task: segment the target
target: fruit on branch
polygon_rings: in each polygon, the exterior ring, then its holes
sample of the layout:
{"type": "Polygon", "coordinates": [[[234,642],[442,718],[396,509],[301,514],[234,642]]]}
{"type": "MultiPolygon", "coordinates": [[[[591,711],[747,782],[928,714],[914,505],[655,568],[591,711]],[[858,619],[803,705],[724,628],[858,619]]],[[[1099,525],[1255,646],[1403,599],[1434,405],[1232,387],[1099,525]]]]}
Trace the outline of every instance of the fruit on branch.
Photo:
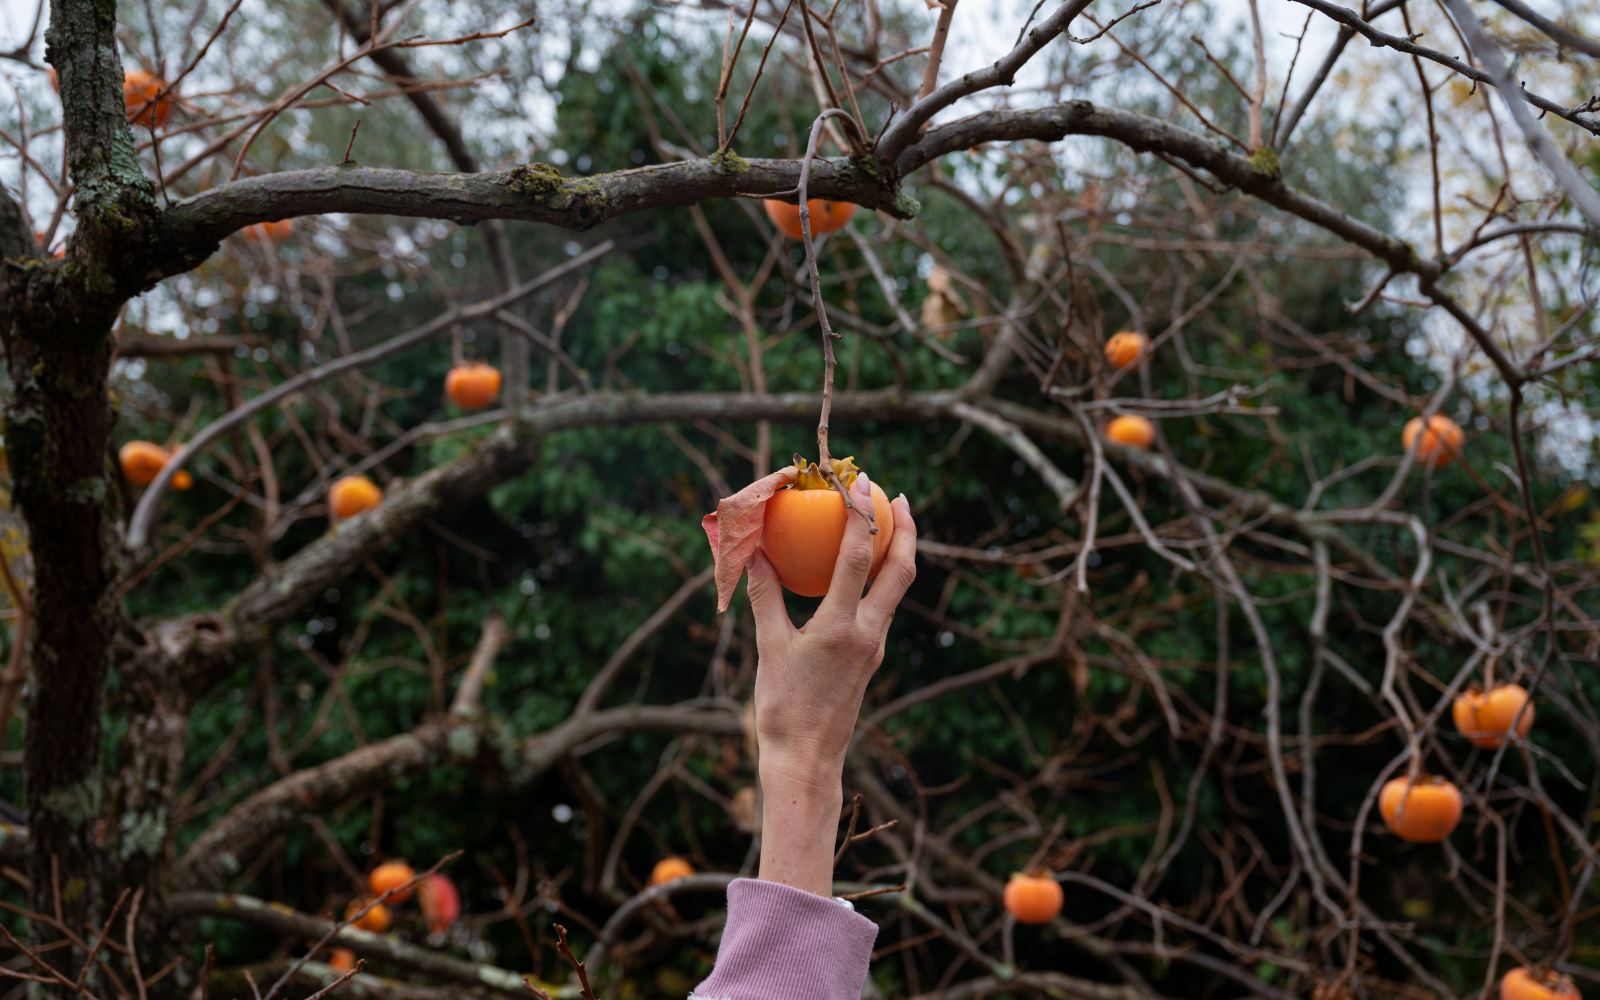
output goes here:
{"type": "MultiPolygon", "coordinates": [[[[807,467],[801,458],[795,464],[801,471],[793,486],[777,490],[766,503],[760,546],[776,571],[782,585],[795,594],[817,598],[827,594],[849,517],[862,515],[848,511],[841,495],[812,463],[807,467]]],[[[876,482],[870,486],[878,534],[873,537],[873,554],[868,580],[875,578],[883,565],[894,530],[893,513],[887,496],[876,482]]],[[[845,489],[849,489],[859,474],[851,456],[832,461],[835,474],[845,489]]]]}
{"type": "MultiPolygon", "coordinates": [[[[383,498],[382,490],[364,476],[355,475],[339,478],[329,489],[329,502],[335,516],[340,519],[352,517],[381,503],[383,498]]],[[[380,870],[387,866],[380,866],[380,870]]]]}
{"type": "Polygon", "coordinates": [[[694,874],[695,870],[686,859],[675,857],[668,857],[656,863],[652,870],[648,884],[652,886],[662,885],[694,874]]]}
{"type": "Polygon", "coordinates": [[[246,228],[243,232],[244,237],[253,242],[261,242],[280,243],[284,242],[291,236],[295,226],[295,221],[292,217],[258,224],[246,228]]]}
{"type": "MultiPolygon", "coordinates": [[[[857,206],[849,202],[830,201],[822,199],[809,199],[807,203],[809,211],[812,236],[816,237],[840,229],[848,223],[855,213],[857,206]]],[[[804,240],[798,204],[768,198],[764,203],[767,215],[780,231],[794,240],[804,240]]]]}
{"type": "Polygon", "coordinates": [[[1134,331],[1124,331],[1116,334],[1107,341],[1104,347],[1104,357],[1116,368],[1125,368],[1133,364],[1147,347],[1149,342],[1145,334],[1134,331]]]}
{"type": "Polygon", "coordinates": [[[1379,795],[1380,812],[1391,831],[1404,840],[1417,843],[1436,843],[1448,837],[1460,821],[1463,809],[1462,795],[1454,784],[1438,776],[1422,775],[1408,788],[1408,777],[1397,777],[1385,783],[1379,795]]]}
{"type": "Polygon", "coordinates": [[[420,909],[429,926],[430,933],[443,934],[457,921],[461,911],[461,902],[458,890],[446,875],[435,873],[425,878],[415,887],[420,909]]]}
{"type": "MultiPolygon", "coordinates": [[[[141,487],[149,486],[172,458],[172,454],[162,447],[151,442],[135,440],[123,445],[119,450],[119,460],[124,476],[130,484],[141,487]]],[[[187,470],[178,470],[170,483],[175,490],[189,490],[193,484],[193,479],[187,470]]]]}
{"type": "MultiPolygon", "coordinates": [[[[64,245],[49,254],[54,259],[64,259],[65,255],[64,245]]],[[[41,232],[36,232],[36,241],[42,249],[45,248],[45,235],[41,232]]]]}
{"type": "MultiPolygon", "coordinates": [[[[374,933],[384,933],[390,926],[392,921],[387,908],[381,904],[372,904],[363,916],[352,925],[374,933]]],[[[370,899],[358,898],[352,900],[346,908],[345,917],[349,920],[370,903],[370,899]]]]}
{"type": "Polygon", "coordinates": [[[1142,416],[1125,414],[1116,417],[1107,424],[1105,431],[1107,439],[1117,444],[1142,450],[1148,449],[1154,440],[1154,425],[1150,420],[1142,416]]]}
{"type": "Polygon", "coordinates": [[[1437,468],[1447,465],[1460,451],[1464,442],[1464,432],[1456,422],[1440,414],[1436,414],[1428,420],[1427,429],[1423,428],[1423,418],[1419,416],[1411,419],[1404,427],[1402,435],[1402,445],[1408,453],[1420,434],[1422,439],[1417,448],[1417,462],[1437,468]]]}
{"type": "Polygon", "coordinates": [[[1058,915],[1063,905],[1064,895],[1060,884],[1048,875],[1014,872],[1003,891],[1003,900],[1006,910],[1020,923],[1034,925],[1047,923],[1058,915]]]}
{"type": "Polygon", "coordinates": [[[376,897],[395,888],[399,890],[388,898],[392,903],[404,903],[410,899],[415,887],[399,889],[416,876],[411,866],[401,861],[392,861],[381,864],[372,870],[368,876],[368,889],[376,897]]]}
{"type": "Polygon", "coordinates": [[[1505,741],[1505,736],[1513,732],[1512,726],[1515,721],[1515,735],[1520,739],[1526,737],[1534,722],[1534,708],[1529,702],[1528,692],[1518,684],[1498,685],[1486,694],[1476,685],[1456,698],[1452,710],[1455,726],[1473,745],[1488,749],[1498,749],[1505,741]]]}
{"type": "Polygon", "coordinates": [[[446,392],[450,399],[463,409],[478,409],[488,406],[498,398],[502,381],[501,372],[484,362],[453,367],[448,374],[445,382],[446,392]]]}
{"type": "Polygon", "coordinates": [[[1499,1000],[1581,1000],[1581,994],[1570,976],[1542,968],[1519,967],[1508,971],[1501,981],[1499,988],[1499,1000]]]}
{"type": "Polygon", "coordinates": [[[346,972],[353,970],[356,966],[356,954],[349,949],[341,948],[333,948],[330,954],[328,965],[337,971],[346,972]]]}
{"type": "Polygon", "coordinates": [[[166,123],[173,108],[171,94],[163,95],[159,101],[155,99],[166,82],[141,69],[126,71],[124,83],[125,106],[130,125],[137,125],[147,128],[162,128],[166,123]]]}

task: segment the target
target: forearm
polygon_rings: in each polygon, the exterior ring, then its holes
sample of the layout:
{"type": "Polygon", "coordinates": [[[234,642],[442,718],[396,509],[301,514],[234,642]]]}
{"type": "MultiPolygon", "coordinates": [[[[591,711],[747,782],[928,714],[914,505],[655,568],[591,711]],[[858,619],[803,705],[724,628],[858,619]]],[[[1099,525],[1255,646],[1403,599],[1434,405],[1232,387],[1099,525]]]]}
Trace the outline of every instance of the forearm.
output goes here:
{"type": "Polygon", "coordinates": [[[760,766],[763,798],[762,835],[759,879],[786,885],[824,897],[832,895],[834,845],[842,802],[842,761],[808,759],[800,761],[763,753],[760,766]]]}

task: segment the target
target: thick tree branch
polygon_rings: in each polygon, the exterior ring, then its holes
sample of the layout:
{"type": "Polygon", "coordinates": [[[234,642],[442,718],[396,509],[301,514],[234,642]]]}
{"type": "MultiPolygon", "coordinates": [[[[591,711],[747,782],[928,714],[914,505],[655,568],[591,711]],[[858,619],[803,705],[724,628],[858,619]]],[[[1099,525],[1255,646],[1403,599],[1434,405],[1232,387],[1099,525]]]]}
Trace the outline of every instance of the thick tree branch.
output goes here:
{"type": "Polygon", "coordinates": [[[1049,107],[1019,111],[988,111],[935,128],[900,155],[895,167],[905,175],[935,158],[987,142],[1024,140],[1055,141],[1070,135],[1091,135],[1113,139],[1137,151],[1164,154],[1208,171],[1229,185],[1310,222],[1362,248],[1397,269],[1432,279],[1444,270],[1438,261],[1418,257],[1410,244],[1350,216],[1331,205],[1287,185],[1276,171],[1259,169],[1249,158],[1220,149],[1210,138],[1159,119],[1129,111],[1098,106],[1086,101],[1074,101],[1049,107]]]}
{"type": "MultiPolygon", "coordinates": [[[[406,774],[447,762],[470,761],[483,753],[496,753],[486,734],[470,719],[458,716],[431,720],[410,732],[360,748],[317,767],[294,772],[238,805],[200,836],[173,865],[170,878],[180,889],[200,890],[222,885],[267,843],[306,814],[320,812],[352,796],[388,785],[406,774]]],[[[520,785],[541,777],[558,759],[594,737],[616,731],[691,731],[741,736],[743,722],[735,712],[664,706],[635,705],[600,711],[566,721],[555,728],[528,738],[513,753],[512,775],[520,785]]]]}
{"type": "MultiPolygon", "coordinates": [[[[179,273],[209,256],[222,238],[249,225],[289,217],[338,212],[449,219],[467,226],[494,218],[544,223],[581,231],[620,216],[657,207],[691,204],[709,198],[772,194],[797,189],[801,164],[786,160],[745,160],[731,155],[725,158],[696,159],[578,178],[564,177],[552,166],[528,163],[505,171],[470,174],[346,167],[277,172],[222,185],[175,204],[161,216],[161,275],[179,273]]],[[[809,183],[814,197],[844,200],[909,219],[918,207],[891,185],[846,160],[816,160],[809,183]]]]}
{"type": "Polygon", "coordinates": [[[1069,27],[1073,20],[1092,0],[1068,0],[1037,25],[1030,29],[1016,47],[989,67],[962,75],[922,98],[888,126],[880,137],[875,150],[876,155],[889,162],[897,161],[935,114],[968,96],[993,87],[1012,85],[1017,72],[1037,55],[1041,50],[1069,27]]]}
{"type": "MultiPolygon", "coordinates": [[[[438,952],[405,943],[398,936],[377,934],[352,927],[338,931],[331,942],[367,958],[379,960],[458,983],[485,986],[498,993],[523,998],[527,993],[520,974],[492,966],[464,961],[438,952]]],[[[333,922],[248,896],[211,892],[175,892],[166,900],[166,915],[176,919],[210,917],[235,920],[287,937],[313,941],[323,939],[334,927],[333,922]]]]}

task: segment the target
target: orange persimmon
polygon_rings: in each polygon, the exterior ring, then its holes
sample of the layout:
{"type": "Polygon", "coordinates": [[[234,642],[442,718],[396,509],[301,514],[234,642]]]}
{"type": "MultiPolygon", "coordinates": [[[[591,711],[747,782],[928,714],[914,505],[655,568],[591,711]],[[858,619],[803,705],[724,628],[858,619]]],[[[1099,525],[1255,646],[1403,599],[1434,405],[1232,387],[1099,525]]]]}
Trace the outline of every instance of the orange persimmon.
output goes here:
{"type": "Polygon", "coordinates": [[[1464,442],[1464,432],[1456,422],[1439,413],[1429,418],[1427,429],[1423,430],[1423,419],[1419,416],[1408,421],[1402,431],[1402,445],[1408,453],[1420,433],[1422,440],[1417,446],[1417,461],[1424,465],[1431,465],[1437,468],[1447,465],[1460,451],[1464,442]]]}
{"type": "MultiPolygon", "coordinates": [[[[52,252],[50,252],[50,256],[54,259],[64,259],[65,255],[64,244],[52,252]]],[[[36,242],[40,245],[41,249],[45,249],[45,240],[43,232],[36,232],[36,242]]]]}
{"type": "Polygon", "coordinates": [[[1499,986],[1499,1000],[1581,1000],[1581,995],[1570,976],[1541,968],[1518,967],[1507,972],[1499,986]]]}
{"type": "Polygon", "coordinates": [[[649,878],[649,885],[654,886],[665,884],[696,873],[688,861],[678,857],[668,857],[656,863],[649,878]]]}
{"type": "MultiPolygon", "coordinates": [[[[382,933],[388,929],[391,924],[391,918],[386,907],[381,904],[373,904],[360,919],[351,925],[374,933],[382,933]]],[[[350,901],[345,912],[346,920],[353,917],[371,902],[369,899],[358,898],[350,901]]]]}
{"type": "Polygon", "coordinates": [[[342,972],[352,971],[356,966],[356,954],[349,949],[341,948],[333,948],[327,964],[332,968],[342,972]]]}
{"type": "MultiPolygon", "coordinates": [[[[812,235],[816,237],[839,229],[848,224],[858,207],[851,202],[830,201],[823,199],[807,199],[812,235]]],[[[766,199],[764,205],[767,215],[780,231],[794,240],[803,240],[803,235],[798,204],[774,199],[766,199]]]]}
{"type": "Polygon", "coordinates": [[[1408,787],[1408,778],[1403,776],[1389,780],[1381,789],[1379,799],[1380,811],[1387,826],[1400,838],[1417,843],[1436,843],[1448,837],[1460,821],[1463,809],[1463,799],[1455,784],[1437,776],[1423,775],[1408,787]]]}
{"type": "Polygon", "coordinates": [[[170,116],[173,104],[170,93],[156,100],[157,95],[165,85],[165,81],[141,69],[126,71],[124,85],[125,106],[130,125],[159,128],[163,127],[170,116]]]}
{"type": "MultiPolygon", "coordinates": [[[[842,498],[812,462],[801,474],[793,486],[776,491],[766,503],[760,547],[774,567],[783,586],[797,595],[819,598],[828,592],[849,515],[842,498]]],[[[874,579],[883,565],[894,531],[894,516],[887,496],[877,483],[870,484],[878,535],[873,536],[873,556],[868,579],[874,579]]],[[[859,474],[850,457],[833,460],[835,474],[847,490],[859,474]]]]}
{"type": "Polygon", "coordinates": [[[1142,450],[1149,448],[1154,439],[1154,425],[1150,420],[1142,416],[1125,414],[1116,417],[1106,425],[1105,432],[1107,439],[1117,444],[1142,450]]]}
{"type": "Polygon", "coordinates": [[[1475,685],[1456,699],[1452,707],[1452,714],[1457,729],[1474,745],[1488,749],[1497,749],[1504,741],[1504,736],[1513,732],[1512,725],[1515,720],[1515,734],[1519,739],[1526,737],[1534,722],[1534,708],[1530,704],[1524,712],[1522,707],[1529,702],[1528,692],[1521,685],[1505,683],[1486,693],[1475,685]]]}
{"type": "Polygon", "coordinates": [[[329,490],[329,504],[335,516],[340,519],[352,517],[381,503],[383,498],[382,490],[364,476],[354,475],[340,478],[333,483],[329,490]]]}
{"type": "Polygon", "coordinates": [[[1004,907],[1019,923],[1036,925],[1046,923],[1055,918],[1062,908],[1064,897],[1061,885],[1052,878],[1044,875],[1015,872],[1011,876],[1003,892],[1004,907]]]}
{"type": "MultiPolygon", "coordinates": [[[[172,458],[172,454],[160,446],[150,442],[136,440],[123,445],[119,450],[119,460],[124,476],[130,484],[144,488],[152,483],[172,458]]],[[[193,480],[188,471],[179,469],[171,481],[172,489],[185,490],[192,488],[193,480]]]]}
{"type": "Polygon", "coordinates": [[[1145,334],[1134,331],[1124,331],[1116,334],[1107,341],[1104,347],[1104,356],[1116,368],[1125,368],[1134,363],[1149,344],[1148,338],[1145,334]]]}
{"type": "Polygon", "coordinates": [[[445,383],[446,392],[450,399],[463,409],[478,409],[488,406],[496,400],[501,388],[502,376],[498,369],[483,363],[473,363],[452,368],[447,375],[445,383]]]}
{"type": "MultiPolygon", "coordinates": [[[[415,871],[406,863],[399,861],[390,861],[376,867],[368,874],[368,888],[375,897],[405,884],[415,877],[415,871]]],[[[394,892],[389,898],[389,902],[402,903],[410,899],[415,886],[394,892]]],[[[341,512],[340,517],[352,516],[341,512]]]]}
{"type": "Polygon", "coordinates": [[[252,242],[260,242],[281,243],[287,240],[291,235],[295,226],[295,220],[291,217],[250,226],[243,230],[243,235],[252,242]]]}

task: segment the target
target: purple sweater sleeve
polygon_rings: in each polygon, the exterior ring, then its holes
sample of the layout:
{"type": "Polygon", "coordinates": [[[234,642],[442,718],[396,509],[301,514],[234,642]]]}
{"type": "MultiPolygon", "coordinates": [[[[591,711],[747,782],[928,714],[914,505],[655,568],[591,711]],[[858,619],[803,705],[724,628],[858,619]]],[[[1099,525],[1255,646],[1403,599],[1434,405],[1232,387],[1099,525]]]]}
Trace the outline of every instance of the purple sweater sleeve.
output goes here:
{"type": "Polygon", "coordinates": [[[866,977],[871,950],[877,934],[877,925],[840,902],[776,883],[744,878],[732,881],[727,889],[728,917],[712,974],[691,993],[691,1000],[859,1000],[866,977]]]}

